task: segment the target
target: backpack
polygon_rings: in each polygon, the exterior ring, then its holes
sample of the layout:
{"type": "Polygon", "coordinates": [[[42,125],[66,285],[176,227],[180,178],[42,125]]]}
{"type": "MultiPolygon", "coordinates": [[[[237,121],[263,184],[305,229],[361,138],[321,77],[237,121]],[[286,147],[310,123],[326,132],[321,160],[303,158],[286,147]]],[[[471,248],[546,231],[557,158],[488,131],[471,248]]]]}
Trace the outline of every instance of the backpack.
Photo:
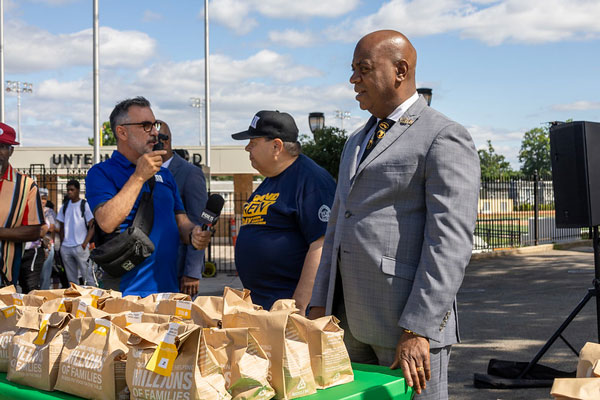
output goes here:
{"type": "MultiPolygon", "coordinates": [[[[80,205],[81,215],[84,220],[86,227],[88,223],[88,222],[85,217],[85,209],[86,201],[85,199],[81,199],[80,205]]],[[[62,211],[63,215],[63,218],[66,218],[66,211],[68,207],[68,206],[71,202],[71,200],[66,200],[68,201],[64,203],[62,211]]]]}

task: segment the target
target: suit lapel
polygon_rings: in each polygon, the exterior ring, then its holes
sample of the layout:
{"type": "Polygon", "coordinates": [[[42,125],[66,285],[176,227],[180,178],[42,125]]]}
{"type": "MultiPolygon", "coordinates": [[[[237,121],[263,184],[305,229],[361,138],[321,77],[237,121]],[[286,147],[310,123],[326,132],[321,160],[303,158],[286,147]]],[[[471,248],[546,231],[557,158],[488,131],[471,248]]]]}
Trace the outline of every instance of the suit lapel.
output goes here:
{"type": "Polygon", "coordinates": [[[176,172],[179,168],[180,166],[179,159],[178,161],[179,156],[175,153],[173,153],[173,158],[170,163],[168,168],[173,176],[176,172]]]}
{"type": "Polygon", "coordinates": [[[404,134],[419,117],[426,103],[422,97],[419,98],[401,117],[392,127],[375,147],[367,157],[358,167],[356,171],[356,177],[364,170],[364,168],[368,165],[404,134]]]}

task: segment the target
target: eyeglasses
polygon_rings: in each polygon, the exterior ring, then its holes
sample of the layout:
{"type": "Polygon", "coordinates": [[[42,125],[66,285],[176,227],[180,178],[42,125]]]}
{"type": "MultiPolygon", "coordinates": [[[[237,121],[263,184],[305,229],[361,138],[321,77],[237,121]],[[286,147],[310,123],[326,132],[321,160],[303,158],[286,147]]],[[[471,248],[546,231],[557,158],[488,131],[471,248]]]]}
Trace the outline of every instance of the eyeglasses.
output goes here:
{"type": "Polygon", "coordinates": [[[147,133],[151,132],[151,131],[153,127],[158,131],[159,131],[161,127],[161,123],[157,121],[152,122],[150,121],[142,121],[144,122],[130,123],[126,123],[118,124],[123,126],[130,125],[141,125],[144,131],[147,133]]]}

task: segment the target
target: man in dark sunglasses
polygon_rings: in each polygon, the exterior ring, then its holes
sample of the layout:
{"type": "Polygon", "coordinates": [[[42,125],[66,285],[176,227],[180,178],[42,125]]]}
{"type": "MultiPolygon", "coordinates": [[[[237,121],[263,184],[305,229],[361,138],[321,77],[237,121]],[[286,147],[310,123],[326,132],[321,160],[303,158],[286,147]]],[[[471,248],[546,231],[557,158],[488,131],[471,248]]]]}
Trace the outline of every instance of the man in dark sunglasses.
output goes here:
{"type": "Polygon", "coordinates": [[[152,150],[157,141],[160,124],[156,120],[149,101],[140,96],[122,101],[116,105],[110,116],[110,124],[117,141],[117,150],[112,153],[111,158],[91,168],[86,176],[86,196],[99,228],[105,233],[122,232],[131,226],[138,209],[142,192],[151,191],[151,177],[154,182],[152,192],[154,215],[152,228],[149,237],[156,248],[151,256],[119,278],[104,272],[103,283],[105,288],[120,290],[125,295],[133,295],[146,296],[153,293],[166,292],[178,292],[179,288],[176,265],[177,253],[180,242],[191,245],[198,249],[206,248],[210,240],[210,233],[190,221],[186,214],[173,176],[166,168],[162,168],[162,156],[166,154],[166,150],[152,150]]]}

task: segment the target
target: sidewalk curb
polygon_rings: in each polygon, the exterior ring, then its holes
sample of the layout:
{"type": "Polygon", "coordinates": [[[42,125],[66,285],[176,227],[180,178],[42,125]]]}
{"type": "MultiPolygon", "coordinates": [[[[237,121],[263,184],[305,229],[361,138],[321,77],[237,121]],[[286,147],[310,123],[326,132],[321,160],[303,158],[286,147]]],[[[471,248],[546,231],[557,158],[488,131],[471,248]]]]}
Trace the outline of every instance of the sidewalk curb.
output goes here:
{"type": "Polygon", "coordinates": [[[535,246],[530,246],[517,248],[496,250],[489,252],[476,253],[472,254],[471,261],[515,255],[518,254],[533,254],[545,252],[552,250],[567,250],[576,247],[581,247],[592,246],[592,240],[578,240],[578,241],[562,243],[546,244],[535,246]]]}

